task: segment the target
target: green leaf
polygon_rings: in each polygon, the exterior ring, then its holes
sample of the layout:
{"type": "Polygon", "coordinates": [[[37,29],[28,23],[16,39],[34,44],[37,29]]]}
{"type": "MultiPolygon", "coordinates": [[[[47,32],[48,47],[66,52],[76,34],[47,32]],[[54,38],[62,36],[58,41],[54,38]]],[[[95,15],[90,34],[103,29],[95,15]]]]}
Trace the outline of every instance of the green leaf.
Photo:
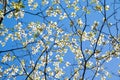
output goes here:
{"type": "Polygon", "coordinates": [[[12,62],[16,57],[17,56],[12,56],[12,62]]]}
{"type": "Polygon", "coordinates": [[[34,38],[37,38],[40,34],[38,32],[34,34],[34,38]]]}

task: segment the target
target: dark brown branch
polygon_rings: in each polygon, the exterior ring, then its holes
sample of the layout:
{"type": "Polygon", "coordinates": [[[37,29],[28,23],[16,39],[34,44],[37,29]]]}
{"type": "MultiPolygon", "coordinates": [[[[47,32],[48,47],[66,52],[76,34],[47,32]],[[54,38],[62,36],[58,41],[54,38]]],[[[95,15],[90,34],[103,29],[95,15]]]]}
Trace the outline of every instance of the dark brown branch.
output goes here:
{"type": "Polygon", "coordinates": [[[29,77],[34,71],[38,63],[38,62],[43,54],[44,54],[47,49],[46,47],[41,54],[39,56],[35,63],[35,65],[32,70],[28,75],[25,80],[27,80],[29,77]]]}

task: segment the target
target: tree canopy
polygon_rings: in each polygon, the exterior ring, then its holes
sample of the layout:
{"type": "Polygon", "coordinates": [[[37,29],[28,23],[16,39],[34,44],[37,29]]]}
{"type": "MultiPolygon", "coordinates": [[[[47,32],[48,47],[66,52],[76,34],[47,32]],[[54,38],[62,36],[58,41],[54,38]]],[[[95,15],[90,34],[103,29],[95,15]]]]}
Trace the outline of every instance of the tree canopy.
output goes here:
{"type": "Polygon", "coordinates": [[[120,11],[120,0],[1,0],[0,3],[0,79],[5,80],[114,80],[112,79],[118,80],[120,77],[120,15],[119,17],[120,11]]]}

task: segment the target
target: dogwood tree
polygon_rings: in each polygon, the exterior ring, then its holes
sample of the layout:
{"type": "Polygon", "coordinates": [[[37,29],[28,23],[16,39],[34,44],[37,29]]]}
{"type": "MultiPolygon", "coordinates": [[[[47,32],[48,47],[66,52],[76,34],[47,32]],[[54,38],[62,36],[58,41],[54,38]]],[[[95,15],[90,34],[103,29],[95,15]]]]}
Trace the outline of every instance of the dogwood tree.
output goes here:
{"type": "Polygon", "coordinates": [[[0,79],[3,80],[108,80],[119,79],[120,71],[120,61],[119,63],[120,57],[120,18],[119,14],[120,14],[120,0],[1,0],[0,3],[0,79]]]}

